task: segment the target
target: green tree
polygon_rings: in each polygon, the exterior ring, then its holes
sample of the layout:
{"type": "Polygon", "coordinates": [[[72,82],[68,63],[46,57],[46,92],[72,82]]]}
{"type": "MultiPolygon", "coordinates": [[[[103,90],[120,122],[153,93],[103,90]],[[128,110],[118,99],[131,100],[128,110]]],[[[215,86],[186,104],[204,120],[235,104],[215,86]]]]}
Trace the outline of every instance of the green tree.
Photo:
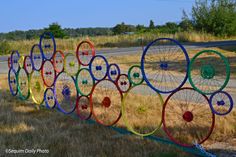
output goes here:
{"type": "Polygon", "coordinates": [[[155,27],[154,21],[152,20],[150,20],[149,27],[150,29],[154,29],[155,27]]]}
{"type": "Polygon", "coordinates": [[[179,24],[179,25],[183,32],[184,31],[189,31],[193,30],[193,23],[192,22],[185,11],[184,9],[183,11],[183,15],[182,20],[179,24]]]}
{"type": "Polygon", "coordinates": [[[7,41],[3,40],[5,41],[1,41],[0,44],[0,55],[7,54],[10,50],[10,45],[7,41]]]}
{"type": "Polygon", "coordinates": [[[236,35],[236,1],[234,0],[210,0],[210,3],[209,0],[197,0],[195,6],[193,6],[192,11],[192,18],[194,26],[196,30],[211,33],[218,36],[225,36],[236,35]]]}
{"type": "Polygon", "coordinates": [[[48,28],[45,28],[45,32],[46,31],[53,33],[54,37],[57,38],[64,38],[66,35],[64,31],[58,23],[53,23],[51,24],[50,24],[48,28]]]}
{"type": "Polygon", "coordinates": [[[117,35],[118,34],[123,34],[129,32],[135,32],[136,31],[136,27],[132,25],[126,25],[123,21],[121,24],[117,24],[116,26],[112,28],[113,33],[117,35]]]}

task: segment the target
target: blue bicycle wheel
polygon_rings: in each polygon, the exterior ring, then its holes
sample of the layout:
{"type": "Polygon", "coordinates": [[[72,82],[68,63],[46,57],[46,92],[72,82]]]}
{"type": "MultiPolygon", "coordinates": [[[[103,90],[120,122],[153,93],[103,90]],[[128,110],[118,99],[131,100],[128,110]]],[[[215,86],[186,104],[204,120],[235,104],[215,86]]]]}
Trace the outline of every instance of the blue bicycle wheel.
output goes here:
{"type": "Polygon", "coordinates": [[[190,61],[187,52],[183,46],[178,42],[175,40],[167,38],[159,38],[148,44],[144,51],[142,55],[141,62],[141,68],[144,79],[149,86],[156,91],[160,93],[170,93],[175,91],[182,87],[185,83],[187,79],[187,76],[189,64],[190,61]]]}
{"type": "Polygon", "coordinates": [[[54,94],[56,102],[56,104],[60,111],[64,113],[65,114],[69,114],[73,112],[75,110],[76,106],[77,96],[78,96],[76,87],[74,78],[66,73],[64,72],[63,72],[59,74],[58,75],[55,82],[54,90],[54,94]]]}
{"type": "Polygon", "coordinates": [[[17,82],[16,71],[12,68],[10,68],[8,74],[8,82],[10,91],[13,96],[16,96],[18,92],[18,86],[17,82]]]}
{"type": "Polygon", "coordinates": [[[104,56],[100,55],[97,55],[93,57],[89,65],[89,69],[92,76],[94,80],[98,81],[102,80],[107,76],[108,68],[108,62],[106,58],[104,56]]]}
{"type": "Polygon", "coordinates": [[[17,71],[18,73],[18,71],[20,68],[19,62],[20,58],[20,55],[18,51],[17,50],[13,50],[11,54],[10,61],[10,67],[14,69],[16,73],[17,71]]]}
{"type": "Polygon", "coordinates": [[[228,114],[232,111],[233,107],[233,100],[231,96],[227,92],[221,91],[219,92],[215,92],[215,93],[211,95],[210,100],[210,106],[213,112],[218,115],[223,116],[227,115],[228,114]]]}
{"type": "Polygon", "coordinates": [[[52,109],[55,107],[56,103],[54,96],[54,90],[51,88],[47,88],[44,93],[44,101],[45,103],[47,108],[52,109]]]}
{"type": "Polygon", "coordinates": [[[43,57],[48,60],[51,60],[53,55],[56,50],[56,44],[53,34],[50,32],[45,32],[45,33],[41,35],[39,44],[43,52],[43,57]]]}
{"type": "Polygon", "coordinates": [[[119,76],[120,74],[120,69],[118,65],[116,64],[110,64],[108,70],[108,77],[111,81],[115,82],[119,76]]]}
{"type": "Polygon", "coordinates": [[[33,46],[31,50],[30,55],[30,56],[33,69],[34,70],[38,71],[41,70],[43,64],[44,58],[43,60],[43,55],[41,47],[37,44],[36,44],[34,45],[33,46]]]}

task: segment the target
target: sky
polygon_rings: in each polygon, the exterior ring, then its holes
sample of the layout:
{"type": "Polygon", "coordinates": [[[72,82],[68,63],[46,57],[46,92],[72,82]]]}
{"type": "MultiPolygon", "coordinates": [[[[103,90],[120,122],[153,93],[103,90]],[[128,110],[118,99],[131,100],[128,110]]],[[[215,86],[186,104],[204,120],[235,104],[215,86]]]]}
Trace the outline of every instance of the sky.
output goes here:
{"type": "Polygon", "coordinates": [[[187,13],[191,13],[191,8],[195,1],[196,0],[5,0],[0,2],[0,32],[7,32],[17,30],[42,29],[54,22],[58,23],[64,28],[73,28],[96,27],[112,27],[119,23],[124,22],[129,24],[138,25],[136,24],[148,25],[150,20],[152,19],[156,26],[170,21],[173,22],[180,22],[183,8],[187,13]]]}

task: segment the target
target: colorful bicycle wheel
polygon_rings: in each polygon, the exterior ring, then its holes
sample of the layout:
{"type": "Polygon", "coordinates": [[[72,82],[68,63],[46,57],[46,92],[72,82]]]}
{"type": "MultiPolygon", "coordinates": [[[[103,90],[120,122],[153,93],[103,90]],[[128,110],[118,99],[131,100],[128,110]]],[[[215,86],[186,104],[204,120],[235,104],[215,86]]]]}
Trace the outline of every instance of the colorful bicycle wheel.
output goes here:
{"type": "Polygon", "coordinates": [[[64,70],[67,74],[71,76],[75,76],[78,72],[80,67],[79,63],[76,57],[73,53],[69,53],[65,55],[64,62],[64,70]]]}
{"type": "Polygon", "coordinates": [[[76,86],[78,90],[78,91],[81,95],[86,96],[90,95],[91,92],[95,82],[94,81],[88,69],[85,68],[81,68],[83,69],[80,69],[76,77],[76,86]]]}
{"type": "Polygon", "coordinates": [[[189,58],[187,52],[183,46],[175,40],[167,38],[161,38],[155,40],[149,44],[147,46],[144,51],[142,55],[141,62],[141,68],[143,77],[146,83],[152,88],[160,93],[169,93],[173,92],[182,87],[185,83],[187,79],[187,75],[189,63],[189,58]]]}
{"type": "Polygon", "coordinates": [[[44,92],[45,88],[41,73],[42,72],[37,71],[33,71],[31,75],[30,76],[29,83],[30,81],[30,90],[31,96],[33,100],[36,104],[41,105],[43,103],[44,99],[44,92]]]}
{"type": "Polygon", "coordinates": [[[108,126],[114,125],[114,124],[118,122],[121,116],[121,104],[122,94],[118,89],[117,85],[113,82],[109,80],[102,80],[98,82],[97,82],[93,88],[90,99],[90,102],[92,113],[97,122],[103,125],[108,126]]]}
{"type": "Polygon", "coordinates": [[[92,43],[88,41],[82,41],[82,43],[81,41],[77,47],[76,53],[79,63],[84,66],[88,66],[90,62],[93,57],[94,55],[95,57],[95,51],[94,47],[92,43]]]}
{"type": "Polygon", "coordinates": [[[43,53],[41,47],[37,44],[33,45],[33,46],[31,50],[30,56],[32,65],[33,66],[33,70],[39,71],[40,70],[41,70],[43,63],[44,59],[43,58],[43,53]]]}
{"type": "Polygon", "coordinates": [[[144,80],[143,79],[141,68],[139,65],[133,65],[133,67],[132,65],[128,71],[128,76],[129,80],[131,83],[131,84],[135,85],[139,85],[143,83],[144,80]]]}
{"type": "Polygon", "coordinates": [[[11,66],[14,70],[15,72],[19,72],[18,71],[20,68],[19,62],[20,56],[19,52],[17,50],[13,50],[11,54],[10,60],[11,66]]]}
{"type": "Polygon", "coordinates": [[[48,87],[52,87],[54,84],[54,83],[56,76],[56,71],[54,69],[53,63],[51,61],[47,60],[43,63],[43,66],[41,72],[42,77],[45,85],[48,87]]]}
{"type": "Polygon", "coordinates": [[[230,66],[228,61],[227,58],[220,53],[216,51],[212,50],[205,50],[196,54],[192,59],[190,64],[189,73],[189,81],[193,88],[199,92],[205,94],[212,94],[219,91],[223,90],[228,83],[230,76],[230,66]]]}
{"type": "Polygon", "coordinates": [[[24,68],[28,74],[30,74],[34,71],[33,70],[32,64],[30,56],[25,56],[24,61],[24,68]]]}
{"type": "Polygon", "coordinates": [[[209,101],[206,96],[191,88],[182,88],[170,94],[166,101],[164,105],[162,114],[163,122],[164,129],[169,138],[174,142],[178,144],[183,146],[190,147],[194,146],[194,143],[201,144],[208,139],[212,132],[214,127],[215,121],[215,117],[209,106],[209,101]]]}
{"type": "Polygon", "coordinates": [[[211,95],[210,100],[210,106],[213,112],[218,115],[223,116],[228,114],[232,111],[233,107],[233,100],[231,96],[227,92],[221,91],[219,92],[217,92],[211,95]]]}
{"type": "Polygon", "coordinates": [[[84,120],[88,120],[91,116],[92,114],[90,106],[90,101],[88,96],[81,96],[77,98],[76,106],[77,114],[80,118],[80,119],[84,120]]]}
{"type": "Polygon", "coordinates": [[[50,32],[46,32],[41,35],[39,44],[43,52],[43,57],[48,60],[51,60],[53,55],[56,50],[56,44],[53,34],[50,32]]]}
{"type": "Polygon", "coordinates": [[[30,95],[29,82],[29,76],[26,71],[25,69],[21,68],[20,68],[19,72],[17,74],[17,78],[18,90],[20,99],[25,100],[27,100],[28,99],[30,95]]]}
{"type": "Polygon", "coordinates": [[[71,76],[64,72],[63,72],[59,74],[56,79],[54,88],[55,98],[57,106],[61,112],[65,113],[63,114],[68,114],[72,113],[75,109],[76,108],[77,92],[76,88],[75,81],[72,76],[71,76]]]}
{"type": "Polygon", "coordinates": [[[125,93],[130,89],[131,85],[131,84],[127,75],[126,74],[123,74],[119,75],[119,76],[116,82],[117,85],[119,90],[123,93],[125,93]]]}
{"type": "Polygon", "coordinates": [[[110,64],[108,70],[108,77],[111,81],[115,82],[119,76],[120,74],[120,69],[118,65],[116,64],[110,64]]]}
{"type": "Polygon", "coordinates": [[[8,74],[8,82],[10,91],[13,96],[16,96],[18,92],[18,86],[17,82],[16,71],[12,68],[10,68],[8,74]]]}
{"type": "Polygon", "coordinates": [[[99,81],[103,79],[107,76],[108,68],[108,63],[105,57],[101,55],[97,55],[93,57],[89,65],[89,69],[92,76],[94,80],[99,81]]]}
{"type": "Polygon", "coordinates": [[[18,61],[20,69],[21,68],[25,67],[24,66],[24,60],[25,56],[20,56],[19,60],[18,61]]]}
{"type": "Polygon", "coordinates": [[[58,50],[53,54],[53,65],[56,72],[59,73],[63,71],[64,69],[64,53],[62,51],[58,50]]]}
{"type": "Polygon", "coordinates": [[[44,93],[44,101],[45,103],[47,108],[49,109],[53,109],[55,107],[56,103],[54,96],[54,90],[51,88],[47,88],[44,93]]]}
{"type": "Polygon", "coordinates": [[[161,127],[162,121],[162,110],[164,102],[160,94],[145,84],[134,86],[124,95],[124,97],[122,100],[122,118],[123,118],[128,129],[135,134],[141,136],[146,136],[150,135],[154,133],[161,127]]]}

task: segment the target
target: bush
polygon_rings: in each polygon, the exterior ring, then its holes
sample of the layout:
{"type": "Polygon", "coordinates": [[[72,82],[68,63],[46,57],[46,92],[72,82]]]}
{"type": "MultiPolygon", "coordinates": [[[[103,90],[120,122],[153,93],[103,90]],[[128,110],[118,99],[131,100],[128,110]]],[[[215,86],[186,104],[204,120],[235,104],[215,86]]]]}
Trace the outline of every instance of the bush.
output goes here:
{"type": "Polygon", "coordinates": [[[10,49],[10,44],[6,41],[1,41],[0,44],[0,55],[8,54],[8,52],[9,52],[11,48],[10,49]]]}

